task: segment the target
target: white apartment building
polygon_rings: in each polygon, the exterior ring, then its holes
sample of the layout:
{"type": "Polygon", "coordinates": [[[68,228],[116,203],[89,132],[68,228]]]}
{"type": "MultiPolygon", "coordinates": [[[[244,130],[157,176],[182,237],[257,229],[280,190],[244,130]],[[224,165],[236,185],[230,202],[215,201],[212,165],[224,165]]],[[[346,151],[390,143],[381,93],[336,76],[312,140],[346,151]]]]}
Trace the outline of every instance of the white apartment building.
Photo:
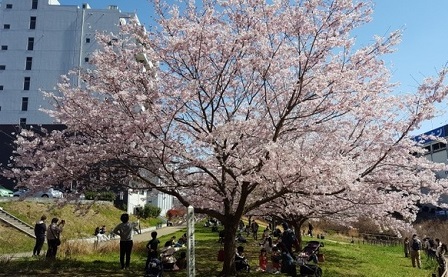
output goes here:
{"type": "MultiPolygon", "coordinates": [[[[38,109],[51,107],[48,100],[43,97],[41,91],[55,91],[55,87],[62,75],[75,68],[87,66],[89,60],[89,56],[97,47],[95,40],[95,33],[104,31],[117,33],[120,24],[125,23],[130,17],[137,16],[133,13],[125,13],[120,11],[117,6],[110,6],[105,9],[91,9],[87,3],[80,6],[70,5],[60,5],[59,0],[0,0],[0,125],[9,124],[17,125],[34,124],[53,124],[53,119],[38,109]]],[[[73,84],[77,85],[77,80],[73,80],[73,84]]]]}

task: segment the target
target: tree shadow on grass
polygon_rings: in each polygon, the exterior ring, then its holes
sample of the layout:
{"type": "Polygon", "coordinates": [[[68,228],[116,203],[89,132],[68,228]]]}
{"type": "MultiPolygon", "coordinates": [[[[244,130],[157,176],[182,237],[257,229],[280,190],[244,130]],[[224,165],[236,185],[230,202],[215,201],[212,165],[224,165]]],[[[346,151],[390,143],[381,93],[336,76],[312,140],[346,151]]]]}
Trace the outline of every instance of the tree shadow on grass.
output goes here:
{"type": "Polygon", "coordinates": [[[67,259],[49,261],[42,259],[22,259],[18,260],[3,261],[0,265],[0,276],[143,276],[143,271],[141,266],[132,269],[132,264],[130,270],[121,270],[118,262],[109,262],[94,260],[96,261],[82,261],[67,259]]]}

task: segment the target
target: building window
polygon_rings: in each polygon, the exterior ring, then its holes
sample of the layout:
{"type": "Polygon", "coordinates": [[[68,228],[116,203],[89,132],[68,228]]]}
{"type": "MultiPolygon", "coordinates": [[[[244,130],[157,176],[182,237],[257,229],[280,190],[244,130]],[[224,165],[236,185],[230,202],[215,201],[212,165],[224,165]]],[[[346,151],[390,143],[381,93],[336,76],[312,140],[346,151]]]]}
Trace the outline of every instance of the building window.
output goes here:
{"type": "Polygon", "coordinates": [[[26,65],[25,70],[31,70],[32,68],[32,57],[26,57],[26,65]]]}
{"type": "Polygon", "coordinates": [[[27,50],[33,50],[34,48],[34,37],[29,37],[28,40],[27,50]]]}
{"type": "Polygon", "coordinates": [[[6,45],[2,45],[1,48],[1,50],[8,50],[8,46],[6,45]]]}
{"type": "Polygon", "coordinates": [[[2,85],[0,85],[0,90],[3,90],[4,88],[4,86],[2,85]]]}
{"type": "Polygon", "coordinates": [[[38,5],[38,0],[32,0],[32,9],[37,9],[38,5]]]}
{"type": "Polygon", "coordinates": [[[36,20],[37,20],[35,16],[31,16],[33,17],[30,17],[30,29],[36,29],[36,20]]]}
{"type": "Polygon", "coordinates": [[[12,9],[13,5],[11,4],[6,4],[6,9],[12,9]]]}
{"type": "Polygon", "coordinates": [[[4,65],[0,65],[0,70],[5,70],[6,68],[6,66],[4,65]]]}
{"type": "Polygon", "coordinates": [[[87,62],[89,62],[89,58],[87,57],[85,57],[84,61],[87,62]]]}
{"type": "Polygon", "coordinates": [[[90,43],[91,41],[91,39],[90,38],[86,38],[86,43],[90,43]]]}
{"type": "Polygon", "coordinates": [[[24,90],[30,90],[30,77],[24,77],[24,90]]]}
{"type": "Polygon", "coordinates": [[[23,111],[27,111],[28,109],[28,97],[22,97],[22,105],[21,110],[23,111]]]}
{"type": "Polygon", "coordinates": [[[20,125],[21,127],[25,127],[27,121],[26,118],[20,118],[20,125]]]}
{"type": "Polygon", "coordinates": [[[4,24],[4,29],[10,29],[10,24],[4,24]]]}

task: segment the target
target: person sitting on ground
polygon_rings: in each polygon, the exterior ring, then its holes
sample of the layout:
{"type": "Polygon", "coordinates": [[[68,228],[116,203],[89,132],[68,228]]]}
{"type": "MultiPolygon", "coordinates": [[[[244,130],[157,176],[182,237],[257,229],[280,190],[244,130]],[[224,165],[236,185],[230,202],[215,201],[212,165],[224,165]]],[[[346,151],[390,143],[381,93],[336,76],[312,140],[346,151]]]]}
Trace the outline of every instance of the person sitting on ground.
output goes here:
{"type": "Polygon", "coordinates": [[[272,263],[272,273],[280,273],[281,267],[281,253],[278,247],[276,246],[275,245],[272,249],[271,259],[272,263]]]}
{"type": "MultiPolygon", "coordinates": [[[[97,243],[102,241],[106,241],[110,239],[109,238],[106,234],[106,228],[104,224],[101,228],[97,227],[95,230],[95,235],[97,238],[96,244],[97,243]]],[[[97,244],[96,245],[97,247],[97,244]]]]}
{"type": "Polygon", "coordinates": [[[175,247],[173,246],[177,243],[175,241],[176,237],[174,236],[172,236],[170,240],[169,240],[165,243],[164,247],[175,247]]]}
{"type": "Polygon", "coordinates": [[[246,243],[247,241],[247,239],[243,237],[241,233],[238,233],[236,238],[237,242],[242,243],[246,243]]]}
{"type": "Polygon", "coordinates": [[[235,265],[236,271],[243,271],[250,272],[250,267],[248,261],[244,255],[244,248],[243,246],[239,246],[238,245],[237,250],[235,257],[235,265]]]}
{"type": "Polygon", "coordinates": [[[106,227],[104,224],[99,230],[99,234],[106,234],[106,227]]]}
{"type": "Polygon", "coordinates": [[[267,268],[268,261],[267,252],[265,249],[261,249],[260,251],[259,260],[259,271],[266,272],[267,268]]]}
{"type": "Polygon", "coordinates": [[[180,253],[180,256],[178,260],[177,258],[176,264],[178,269],[181,270],[186,269],[187,267],[186,251],[185,253],[184,251],[180,253]]]}
{"type": "Polygon", "coordinates": [[[179,239],[177,243],[173,246],[176,247],[182,247],[186,245],[187,243],[187,235],[185,232],[179,239]]]}

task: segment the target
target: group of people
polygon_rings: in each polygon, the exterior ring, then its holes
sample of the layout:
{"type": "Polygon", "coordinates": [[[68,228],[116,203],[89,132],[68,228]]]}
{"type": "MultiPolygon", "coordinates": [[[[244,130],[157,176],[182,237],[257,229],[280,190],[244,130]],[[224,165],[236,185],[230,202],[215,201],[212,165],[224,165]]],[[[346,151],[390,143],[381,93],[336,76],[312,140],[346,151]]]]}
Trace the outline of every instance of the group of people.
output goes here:
{"type": "Polygon", "coordinates": [[[57,253],[58,247],[61,243],[60,237],[63,230],[65,224],[65,220],[60,220],[60,222],[58,218],[52,218],[50,225],[47,228],[46,223],[47,216],[43,215],[36,223],[34,227],[34,231],[36,239],[35,241],[35,245],[33,249],[33,256],[39,256],[41,252],[46,238],[47,240],[48,248],[46,254],[46,259],[54,259],[57,253]]]}
{"type": "MultiPolygon", "coordinates": [[[[262,239],[260,245],[259,264],[257,271],[276,273],[285,273],[289,276],[297,276],[296,259],[293,249],[298,251],[299,247],[299,243],[295,234],[288,224],[284,222],[282,225],[283,229],[283,233],[280,229],[276,229],[275,236],[277,241],[274,241],[270,229],[266,228],[263,232],[262,239]]],[[[251,270],[249,263],[244,254],[244,247],[240,245],[237,247],[235,257],[235,266],[237,271],[245,271],[249,272],[251,270]]]]}
{"type": "Polygon", "coordinates": [[[428,259],[435,259],[438,264],[439,277],[446,271],[446,261],[444,256],[447,252],[447,245],[441,242],[439,238],[433,239],[426,236],[422,241],[415,233],[410,240],[407,236],[404,240],[404,251],[405,257],[410,257],[411,259],[412,266],[415,267],[421,268],[421,250],[425,253],[428,259]]]}
{"type": "Polygon", "coordinates": [[[240,220],[238,228],[238,232],[239,236],[242,236],[242,233],[245,232],[247,236],[251,235],[251,233],[254,240],[258,240],[258,234],[259,226],[255,219],[249,219],[249,221],[247,225],[244,224],[244,221],[240,220]]]}
{"type": "MultiPolygon", "coordinates": [[[[185,252],[181,252],[179,258],[174,258],[175,248],[184,246],[187,241],[187,237],[185,233],[177,242],[175,241],[176,237],[174,236],[169,239],[165,244],[163,248],[159,251],[159,246],[160,242],[157,237],[158,233],[154,230],[151,234],[151,238],[146,245],[147,253],[147,259],[145,265],[145,272],[152,270],[160,271],[169,269],[172,270],[180,270],[185,269],[187,265],[186,254],[185,252]],[[163,261],[169,261],[169,265],[166,263],[163,261]],[[165,268],[162,266],[165,264],[165,268]]],[[[130,260],[133,244],[133,232],[135,228],[134,224],[129,222],[129,215],[125,213],[121,215],[121,223],[114,228],[112,232],[120,237],[120,264],[122,269],[127,269],[130,265],[130,260]]]]}

